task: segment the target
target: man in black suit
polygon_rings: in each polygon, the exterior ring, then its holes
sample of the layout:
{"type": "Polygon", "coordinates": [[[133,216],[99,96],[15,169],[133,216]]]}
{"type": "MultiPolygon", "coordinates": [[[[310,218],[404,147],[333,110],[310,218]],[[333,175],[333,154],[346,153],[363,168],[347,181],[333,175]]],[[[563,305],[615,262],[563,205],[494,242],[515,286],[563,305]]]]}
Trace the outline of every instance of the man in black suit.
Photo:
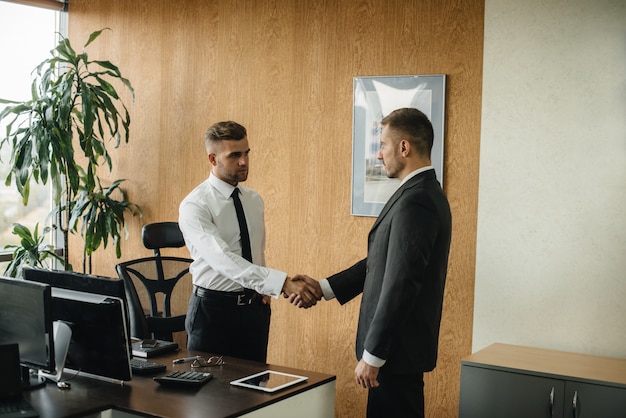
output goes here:
{"type": "MultiPolygon", "coordinates": [[[[354,373],[358,385],[369,389],[367,417],[424,417],[423,373],[434,369],[437,361],[438,340],[451,236],[451,215],[448,201],[436,177],[430,158],[433,141],[433,128],[427,117],[417,109],[404,108],[393,111],[382,120],[381,148],[377,156],[384,164],[388,177],[401,179],[401,186],[389,199],[369,233],[367,258],[347,269],[319,282],[326,299],[335,297],[342,305],[362,293],[355,352],[359,361],[354,373]]],[[[289,299],[303,308],[307,306],[294,296],[289,299]]],[[[300,280],[313,281],[308,276],[300,276],[300,280]]]]}

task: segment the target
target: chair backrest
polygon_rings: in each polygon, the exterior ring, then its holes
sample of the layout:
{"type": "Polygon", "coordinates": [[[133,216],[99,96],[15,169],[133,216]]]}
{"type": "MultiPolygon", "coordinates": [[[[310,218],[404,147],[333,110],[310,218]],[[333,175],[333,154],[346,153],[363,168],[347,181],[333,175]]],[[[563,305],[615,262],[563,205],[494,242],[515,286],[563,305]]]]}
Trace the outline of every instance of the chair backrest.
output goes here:
{"type": "Polygon", "coordinates": [[[142,339],[151,338],[173,341],[173,332],[184,331],[185,313],[174,315],[172,313],[171,300],[177,284],[190,277],[189,270],[191,259],[176,257],[152,256],[121,263],[115,266],[119,276],[124,282],[126,297],[129,307],[131,336],[142,339]],[[149,307],[148,311],[144,306],[149,307]]]}
{"type": "Polygon", "coordinates": [[[172,341],[173,337],[172,332],[184,331],[185,314],[172,315],[172,295],[178,283],[185,278],[190,278],[189,265],[193,260],[189,258],[162,256],[160,250],[164,248],[179,248],[185,245],[184,239],[177,222],[160,222],[145,225],[142,229],[142,239],[144,246],[154,252],[154,256],[124,262],[117,265],[116,270],[120,278],[124,281],[127,300],[129,305],[131,328],[131,336],[144,339],[153,338],[172,341]],[[149,313],[143,308],[149,306],[149,313]]]}
{"type": "Polygon", "coordinates": [[[185,246],[184,238],[177,222],[162,222],[147,224],[142,228],[142,240],[145,247],[154,251],[154,255],[156,256],[160,255],[160,248],[179,248],[185,246]]]}

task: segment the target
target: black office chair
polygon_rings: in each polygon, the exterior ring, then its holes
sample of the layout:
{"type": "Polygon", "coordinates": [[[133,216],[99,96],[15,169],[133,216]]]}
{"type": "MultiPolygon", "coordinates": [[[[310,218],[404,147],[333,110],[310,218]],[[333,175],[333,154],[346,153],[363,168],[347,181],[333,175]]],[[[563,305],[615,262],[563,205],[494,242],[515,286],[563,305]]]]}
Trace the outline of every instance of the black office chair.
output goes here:
{"type": "Polygon", "coordinates": [[[124,262],[116,265],[116,270],[119,276],[124,282],[131,327],[131,336],[142,339],[156,339],[173,341],[173,332],[184,331],[185,314],[172,315],[171,298],[176,285],[183,280],[190,279],[189,266],[193,260],[189,258],[162,256],[160,249],[165,248],[178,248],[185,245],[181,232],[176,222],[163,222],[145,225],[142,230],[142,239],[145,247],[154,251],[154,256],[124,262]],[[150,304],[149,315],[142,306],[150,304]]]}

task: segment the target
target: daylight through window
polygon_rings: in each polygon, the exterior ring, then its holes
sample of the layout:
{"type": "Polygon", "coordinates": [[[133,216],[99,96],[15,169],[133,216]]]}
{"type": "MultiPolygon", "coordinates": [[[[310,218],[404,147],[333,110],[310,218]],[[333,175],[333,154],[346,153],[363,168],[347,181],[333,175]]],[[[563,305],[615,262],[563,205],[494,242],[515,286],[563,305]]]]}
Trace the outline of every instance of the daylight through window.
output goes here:
{"type": "MultiPolygon", "coordinates": [[[[66,25],[61,23],[64,13],[47,9],[0,1],[0,52],[2,65],[0,65],[0,98],[9,100],[24,101],[31,97],[31,86],[34,69],[40,62],[49,57],[51,50],[57,45],[59,33],[66,37],[66,25]]],[[[16,222],[24,225],[32,230],[38,223],[40,231],[51,222],[46,218],[51,209],[50,184],[32,187],[28,206],[24,206],[13,181],[9,186],[5,185],[5,180],[9,171],[9,164],[11,157],[9,147],[4,146],[0,155],[0,250],[1,254],[0,275],[4,272],[6,264],[11,258],[4,248],[5,244],[19,244],[19,238],[12,234],[12,223],[16,222]]],[[[6,136],[6,121],[0,121],[0,139],[6,136]]],[[[0,104],[0,110],[6,105],[0,104]]]]}

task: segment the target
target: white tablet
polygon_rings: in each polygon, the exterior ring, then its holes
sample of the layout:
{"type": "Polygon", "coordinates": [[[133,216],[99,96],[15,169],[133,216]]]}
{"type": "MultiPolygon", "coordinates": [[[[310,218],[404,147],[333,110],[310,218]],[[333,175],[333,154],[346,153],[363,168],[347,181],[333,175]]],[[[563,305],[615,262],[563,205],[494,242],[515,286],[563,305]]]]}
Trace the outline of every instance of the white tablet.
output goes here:
{"type": "Polygon", "coordinates": [[[303,382],[307,380],[307,377],[269,370],[267,370],[232,381],[231,385],[239,386],[263,391],[268,392],[274,392],[291,386],[303,382]]]}

